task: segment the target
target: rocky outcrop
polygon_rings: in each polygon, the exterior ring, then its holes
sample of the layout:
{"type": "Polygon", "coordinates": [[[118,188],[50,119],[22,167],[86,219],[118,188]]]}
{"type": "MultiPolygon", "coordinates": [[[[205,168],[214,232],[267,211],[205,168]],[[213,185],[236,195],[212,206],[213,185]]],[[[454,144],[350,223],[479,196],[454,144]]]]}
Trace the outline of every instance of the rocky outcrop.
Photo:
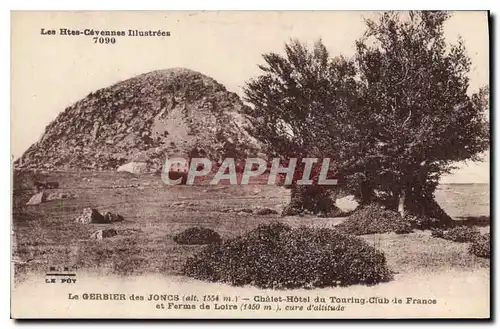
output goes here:
{"type": "Polygon", "coordinates": [[[28,202],[27,201],[27,205],[35,205],[40,204],[46,201],[47,199],[48,193],[43,191],[32,196],[28,202]]]}
{"type": "Polygon", "coordinates": [[[176,243],[186,245],[219,244],[222,240],[220,236],[217,232],[212,229],[207,228],[203,227],[191,227],[179,233],[172,238],[176,243]]]}
{"type": "Polygon", "coordinates": [[[76,197],[73,194],[69,193],[59,192],[55,192],[41,191],[31,197],[29,201],[28,200],[27,205],[35,205],[46,202],[51,201],[57,200],[72,199],[76,197]]]}
{"type": "Polygon", "coordinates": [[[81,215],[75,219],[76,222],[84,224],[97,223],[102,223],[104,220],[104,216],[101,215],[98,210],[90,208],[85,208],[83,211],[82,215],[81,215]]]}
{"type": "Polygon", "coordinates": [[[115,236],[118,234],[116,230],[111,228],[109,229],[105,229],[99,230],[93,233],[90,237],[91,240],[100,240],[111,237],[115,236]]]}
{"type": "Polygon", "coordinates": [[[89,224],[93,223],[100,224],[108,224],[125,220],[121,215],[108,212],[103,216],[97,209],[89,208],[84,208],[82,215],[81,215],[75,219],[76,222],[84,224],[89,224]]]}
{"type": "Polygon", "coordinates": [[[259,145],[249,132],[250,124],[243,112],[245,106],[235,93],[228,92],[226,88],[211,78],[187,69],[177,68],[146,73],[91,93],[86,97],[65,109],[54,121],[47,126],[41,139],[29,148],[15,164],[16,168],[58,170],[115,170],[119,167],[130,162],[145,161],[150,169],[157,171],[161,169],[167,155],[174,154],[184,154],[188,156],[205,156],[217,161],[226,157],[241,157],[258,152],[259,145]]]}
{"type": "Polygon", "coordinates": [[[256,209],[255,214],[260,215],[266,215],[277,214],[279,213],[275,210],[270,208],[264,207],[256,209]]]}
{"type": "Polygon", "coordinates": [[[123,221],[124,219],[121,215],[109,212],[107,212],[104,216],[104,223],[110,223],[123,221]]]}
{"type": "Polygon", "coordinates": [[[128,163],[123,165],[119,167],[118,166],[117,172],[127,172],[135,174],[147,173],[149,171],[147,162],[130,162],[128,163]]]}
{"type": "Polygon", "coordinates": [[[75,195],[70,193],[58,192],[51,192],[53,193],[49,193],[46,199],[47,201],[60,200],[72,199],[75,198],[75,195]]]}
{"type": "Polygon", "coordinates": [[[58,188],[59,187],[59,183],[57,182],[41,182],[38,181],[34,182],[34,185],[37,190],[52,189],[58,188]]]}
{"type": "Polygon", "coordinates": [[[219,210],[222,212],[229,213],[236,213],[240,215],[251,214],[262,215],[266,215],[279,214],[277,213],[279,212],[274,209],[266,207],[256,207],[252,208],[236,208],[232,209],[232,208],[223,209],[219,210]]]}

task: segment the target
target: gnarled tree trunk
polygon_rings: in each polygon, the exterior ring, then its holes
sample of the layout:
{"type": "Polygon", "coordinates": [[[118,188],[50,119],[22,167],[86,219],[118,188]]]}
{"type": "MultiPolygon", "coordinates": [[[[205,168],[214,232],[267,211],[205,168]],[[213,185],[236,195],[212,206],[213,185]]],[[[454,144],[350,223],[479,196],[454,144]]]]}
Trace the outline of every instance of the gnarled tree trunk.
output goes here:
{"type": "Polygon", "coordinates": [[[430,197],[422,196],[411,194],[406,197],[405,204],[405,211],[407,214],[411,214],[424,217],[437,219],[436,226],[443,227],[448,227],[453,224],[453,220],[441,207],[437,202],[434,197],[430,197]]]}
{"type": "Polygon", "coordinates": [[[419,189],[411,186],[406,188],[397,189],[392,192],[393,197],[388,199],[380,200],[385,206],[396,211],[398,211],[402,218],[412,215],[422,218],[434,219],[436,221],[428,221],[429,228],[432,227],[447,227],[453,225],[453,220],[440,206],[435,199],[432,193],[425,193],[419,189]]]}
{"type": "Polygon", "coordinates": [[[404,189],[402,189],[399,195],[398,206],[398,211],[403,218],[404,218],[406,214],[405,210],[406,194],[406,190],[404,189]]]}
{"type": "Polygon", "coordinates": [[[283,216],[288,216],[300,214],[306,210],[314,214],[321,214],[325,216],[333,216],[341,212],[339,208],[335,204],[334,198],[335,193],[335,189],[330,186],[312,185],[293,185],[291,188],[291,199],[289,204],[284,209],[282,213],[283,216]]]}
{"type": "Polygon", "coordinates": [[[364,205],[368,204],[372,202],[376,199],[375,197],[375,193],[373,185],[370,181],[365,180],[360,183],[359,191],[359,195],[357,196],[359,200],[360,205],[364,205]]]}

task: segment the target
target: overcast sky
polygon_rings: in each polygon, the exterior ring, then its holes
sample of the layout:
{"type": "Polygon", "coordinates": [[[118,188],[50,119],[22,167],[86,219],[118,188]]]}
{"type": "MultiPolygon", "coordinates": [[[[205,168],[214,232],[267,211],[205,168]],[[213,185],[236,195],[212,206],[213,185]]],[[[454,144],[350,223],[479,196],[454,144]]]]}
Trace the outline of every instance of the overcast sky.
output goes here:
{"type": "MultiPolygon", "coordinates": [[[[11,106],[12,154],[16,159],[33,143],[39,139],[45,128],[62,110],[95,90],[145,72],[174,67],[186,67],[210,76],[226,86],[228,90],[241,94],[241,88],[247,79],[258,74],[257,64],[262,63],[261,54],[268,52],[281,52],[285,42],[292,38],[311,43],[320,37],[332,55],[343,54],[349,56],[354,53],[354,41],[361,36],[365,28],[363,18],[375,15],[368,12],[204,12],[197,13],[125,12],[104,15],[96,12],[65,13],[33,12],[29,13],[14,13],[12,19],[12,102],[11,106]],[[146,29],[170,31],[171,37],[117,37],[114,45],[95,44],[90,36],[48,36],[39,34],[41,29],[63,29],[146,29]]],[[[489,61],[487,16],[485,12],[455,12],[446,24],[445,33],[448,40],[454,43],[460,35],[463,39],[472,62],[471,92],[488,83],[489,61]]],[[[448,182],[489,182],[488,163],[478,164],[461,164],[461,170],[445,180],[448,182]]]]}

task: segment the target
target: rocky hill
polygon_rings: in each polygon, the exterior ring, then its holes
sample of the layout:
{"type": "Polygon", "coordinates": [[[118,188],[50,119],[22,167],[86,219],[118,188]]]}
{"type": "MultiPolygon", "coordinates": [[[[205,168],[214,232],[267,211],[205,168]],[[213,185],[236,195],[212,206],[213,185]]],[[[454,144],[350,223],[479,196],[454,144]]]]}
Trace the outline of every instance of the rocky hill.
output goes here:
{"type": "Polygon", "coordinates": [[[146,73],[93,92],[83,99],[68,107],[51,123],[47,126],[41,139],[30,147],[15,164],[16,168],[58,170],[113,170],[125,163],[132,161],[146,161],[153,171],[161,169],[167,155],[206,156],[215,161],[229,156],[243,157],[249,154],[256,154],[259,148],[257,141],[248,133],[249,122],[242,113],[244,106],[238,95],[227,91],[225,87],[213,79],[197,72],[181,68],[176,68],[146,73]]]}

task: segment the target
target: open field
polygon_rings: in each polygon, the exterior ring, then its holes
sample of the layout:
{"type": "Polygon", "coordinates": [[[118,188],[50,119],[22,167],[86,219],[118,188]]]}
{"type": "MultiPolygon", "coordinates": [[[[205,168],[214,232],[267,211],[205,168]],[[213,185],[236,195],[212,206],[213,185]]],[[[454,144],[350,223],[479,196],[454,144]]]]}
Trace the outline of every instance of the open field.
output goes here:
{"type": "MultiPolygon", "coordinates": [[[[288,201],[289,190],[280,187],[263,185],[235,186],[165,186],[158,176],[148,175],[138,177],[123,173],[100,173],[84,172],[50,174],[48,179],[59,182],[59,190],[76,194],[76,199],[50,201],[37,205],[29,206],[25,205],[34,191],[29,189],[29,179],[20,176],[15,179],[13,219],[13,250],[16,261],[15,268],[16,281],[22,280],[29,273],[44,273],[51,266],[74,266],[83,272],[111,275],[146,275],[177,276],[187,257],[200,250],[202,246],[177,245],[172,239],[174,235],[192,226],[202,226],[214,229],[225,239],[240,235],[264,223],[278,219],[295,227],[302,225],[318,227],[331,227],[340,222],[342,218],[319,218],[311,216],[281,217],[277,215],[260,216],[253,214],[224,212],[224,209],[262,206],[278,209],[288,201]],[[122,215],[126,220],[112,224],[81,224],[74,221],[84,207],[96,208],[102,213],[109,211],[122,215]],[[113,227],[119,232],[117,236],[99,241],[88,239],[93,232],[104,227],[113,227]]],[[[447,277],[447,273],[462,272],[472,275],[478,273],[477,281],[488,277],[489,261],[472,255],[467,252],[468,245],[431,237],[429,231],[416,231],[408,235],[388,234],[378,234],[362,236],[371,244],[385,252],[390,268],[396,273],[396,280],[413,277],[418,273],[447,277]]],[[[459,190],[462,202],[454,209],[450,197],[455,190],[448,193],[446,186],[438,191],[438,200],[449,213],[456,217],[478,217],[484,219],[489,216],[489,196],[481,193],[489,191],[488,187],[477,188],[478,204],[484,204],[470,212],[473,196],[462,186],[459,190]]],[[[481,233],[489,231],[489,224],[480,226],[481,233]]]]}

